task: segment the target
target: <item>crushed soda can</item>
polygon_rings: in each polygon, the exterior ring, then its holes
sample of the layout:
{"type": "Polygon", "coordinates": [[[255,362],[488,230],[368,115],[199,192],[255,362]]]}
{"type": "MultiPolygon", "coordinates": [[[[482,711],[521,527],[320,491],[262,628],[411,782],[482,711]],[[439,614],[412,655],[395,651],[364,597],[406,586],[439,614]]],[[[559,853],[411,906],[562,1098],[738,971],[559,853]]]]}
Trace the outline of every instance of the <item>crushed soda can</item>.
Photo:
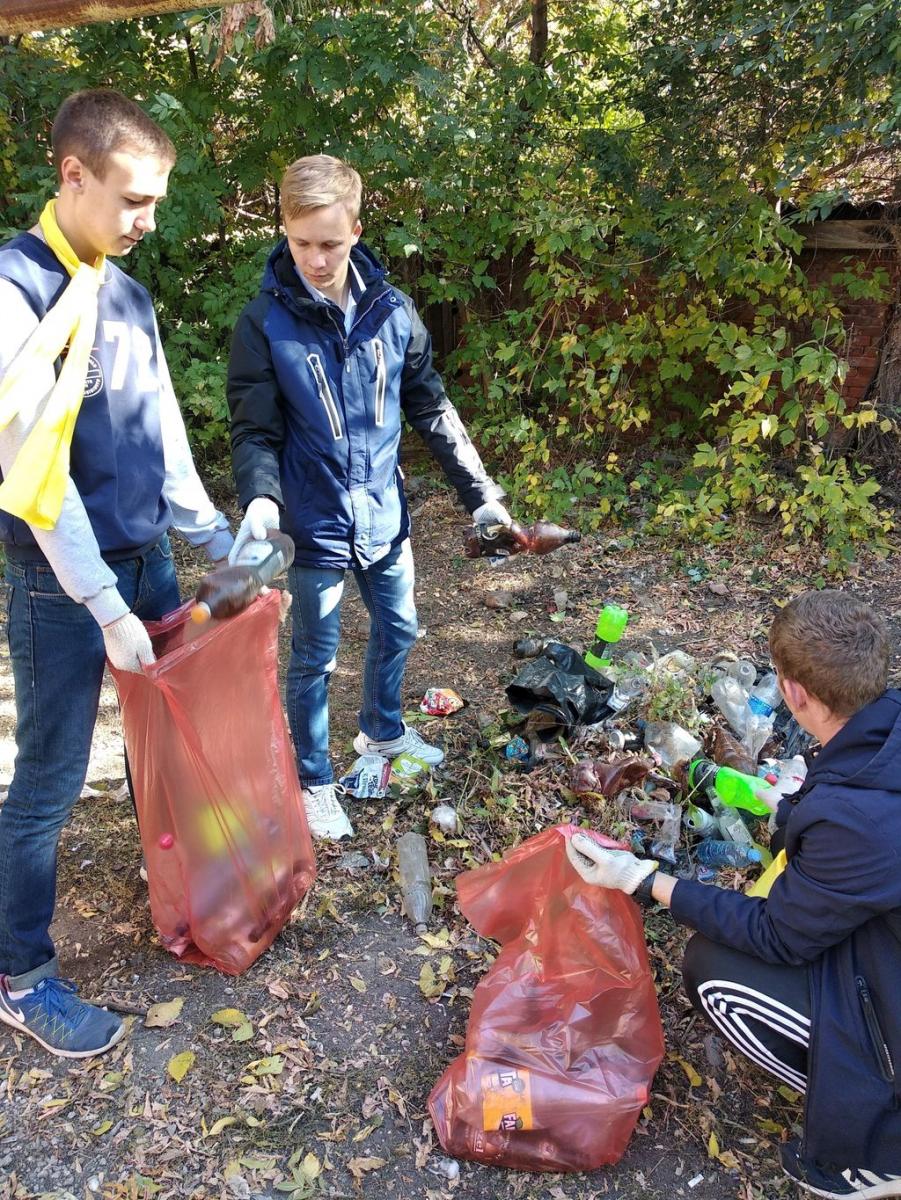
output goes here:
{"type": "Polygon", "coordinates": [[[386,757],[376,754],[363,754],[356,759],[347,774],[340,779],[340,784],[352,795],[359,799],[384,797],[388,791],[392,768],[392,764],[386,757]]]}
{"type": "Polygon", "coordinates": [[[464,701],[458,693],[448,688],[433,688],[427,689],[419,707],[422,712],[430,715],[439,716],[449,715],[458,711],[464,707],[464,701]]]}
{"type": "Polygon", "coordinates": [[[429,771],[429,764],[409,753],[402,753],[390,763],[392,778],[399,782],[405,782],[414,778],[421,773],[429,771]]]}

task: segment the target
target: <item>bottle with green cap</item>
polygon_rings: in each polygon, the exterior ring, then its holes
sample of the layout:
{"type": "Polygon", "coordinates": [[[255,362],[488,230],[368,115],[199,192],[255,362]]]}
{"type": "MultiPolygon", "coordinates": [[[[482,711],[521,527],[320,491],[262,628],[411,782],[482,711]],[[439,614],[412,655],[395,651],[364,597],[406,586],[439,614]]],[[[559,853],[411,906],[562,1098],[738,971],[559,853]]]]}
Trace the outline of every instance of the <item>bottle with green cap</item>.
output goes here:
{"type": "Polygon", "coordinates": [[[601,671],[611,663],[607,654],[609,646],[618,643],[622,637],[628,621],[628,610],[614,604],[608,604],[603,607],[599,615],[595,632],[596,642],[585,655],[585,662],[594,669],[601,671]]]}
{"type": "Polygon", "coordinates": [[[743,809],[757,816],[769,816],[772,810],[759,796],[760,790],[765,790],[771,786],[767,780],[756,776],[747,775],[727,766],[721,766],[705,758],[697,758],[689,765],[688,780],[691,789],[712,789],[726,807],[743,809]]]}

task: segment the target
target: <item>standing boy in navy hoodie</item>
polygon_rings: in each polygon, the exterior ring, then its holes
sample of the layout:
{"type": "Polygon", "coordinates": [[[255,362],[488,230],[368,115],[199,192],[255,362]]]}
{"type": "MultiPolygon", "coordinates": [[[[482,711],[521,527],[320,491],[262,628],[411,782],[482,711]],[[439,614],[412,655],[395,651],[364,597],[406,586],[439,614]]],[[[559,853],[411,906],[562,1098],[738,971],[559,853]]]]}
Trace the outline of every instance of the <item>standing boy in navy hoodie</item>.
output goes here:
{"type": "Polygon", "coordinates": [[[0,530],[10,591],[8,633],[17,704],[16,767],[0,816],[0,1019],[62,1057],[84,1057],[106,1050],[123,1035],[121,1018],[80,999],[73,984],[62,979],[49,929],[55,907],[57,840],[85,780],[106,657],[121,670],[139,671],[155,657],[142,620],[159,618],[180,603],[167,530],[171,525],[215,562],[225,558],[233,541],[226,520],[210,502],[195,469],[164,359],[153,307],[146,291],[106,257],[125,255],[155,226],[155,208],[164,195],[176,152],[166,134],[135,104],[114,90],[89,90],[68,97],[56,115],[51,138],[60,191],[31,230],[0,246],[0,469],[0,530]],[[57,438],[61,405],[74,421],[70,437],[57,438]]]}
{"type": "Polygon", "coordinates": [[[573,867],[589,882],[669,907],[677,920],[699,931],[688,944],[682,974],[691,1002],[749,1058],[806,1095],[804,1138],[782,1145],[782,1168],[802,1189],[820,1197],[872,1199],[901,1196],[901,770],[901,691],[885,689],[892,648],[885,625],[870,607],[840,592],[827,590],[799,595],[777,614],[770,633],[770,651],[787,707],[821,747],[799,792],[781,799],[776,819],[784,834],[787,863],[765,899],[662,874],[653,861],[601,848],[585,833],[566,845],[573,867]]]}
{"type": "Polygon", "coordinates": [[[338,801],[329,753],[328,687],[339,643],[340,608],[346,571],[352,571],[371,619],[355,750],[392,757],[406,752],[434,766],[444,754],[402,721],[401,689],[404,667],[417,630],[410,528],[398,459],[402,415],[423,438],[474,520],[510,524],[511,517],[499,501],[504,491],[489,478],[433,366],[430,339],[411,299],[388,282],[385,270],[360,239],[361,178],[351,166],[328,155],[298,159],[284,173],[280,195],[286,237],[271,254],[259,294],[242,313],[234,333],[228,381],[234,467],[239,500],[247,512],[235,541],[234,558],[246,538],[265,536],[265,529],[279,526],[295,540],[295,560],[289,574],[293,630],[286,699],[310,829],[315,837],[341,838],[354,832],[338,801]]]}

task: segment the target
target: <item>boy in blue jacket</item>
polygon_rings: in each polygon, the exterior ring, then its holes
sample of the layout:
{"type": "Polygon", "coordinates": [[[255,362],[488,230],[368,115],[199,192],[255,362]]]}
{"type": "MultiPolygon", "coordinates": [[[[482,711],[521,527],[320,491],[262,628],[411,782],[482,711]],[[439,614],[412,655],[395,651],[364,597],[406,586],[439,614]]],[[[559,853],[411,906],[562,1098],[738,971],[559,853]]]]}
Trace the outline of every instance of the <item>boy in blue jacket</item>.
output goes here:
{"type": "Polygon", "coordinates": [[[780,800],[777,816],[788,861],[766,900],[667,876],[651,861],[599,847],[588,835],[576,835],[567,849],[574,867],[587,881],[668,906],[678,921],[699,931],[687,946],[682,976],[693,1004],[744,1054],[806,1095],[804,1140],[782,1146],[783,1170],[805,1190],[817,1196],[876,1198],[901,1196],[901,865],[901,691],[886,688],[891,648],[886,626],[868,606],[839,591],[802,593],[778,613],[769,635],[771,655],[787,707],[821,747],[799,792],[780,800]]]}
{"type": "Polygon", "coordinates": [[[360,239],[361,179],[353,168],[327,154],[296,160],[285,172],[280,191],[285,236],[270,256],[258,296],[244,309],[234,332],[228,379],[233,461],[239,500],[246,512],[232,552],[235,558],[247,538],[264,536],[267,528],[280,527],[294,539],[297,554],[289,574],[293,630],[285,699],[310,828],[315,837],[341,838],[354,832],[337,799],[328,746],[328,682],[336,664],[341,601],[346,571],[352,571],[371,619],[355,750],[393,757],[405,752],[436,766],[444,756],[402,721],[401,688],[405,663],[417,632],[410,527],[398,458],[402,415],[422,437],[475,520],[509,524],[511,518],[499,501],[504,491],[488,476],[434,368],[429,337],[411,299],[388,282],[384,268],[360,239]]]}

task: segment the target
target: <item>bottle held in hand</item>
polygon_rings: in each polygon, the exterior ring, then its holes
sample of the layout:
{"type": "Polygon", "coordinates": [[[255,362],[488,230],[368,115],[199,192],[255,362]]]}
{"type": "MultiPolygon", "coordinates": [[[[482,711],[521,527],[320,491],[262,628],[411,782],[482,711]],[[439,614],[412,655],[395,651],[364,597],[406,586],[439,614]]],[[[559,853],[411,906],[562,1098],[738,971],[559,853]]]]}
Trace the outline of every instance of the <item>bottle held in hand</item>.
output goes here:
{"type": "Polygon", "coordinates": [[[517,553],[546,554],[563,545],[580,541],[582,536],[578,531],[566,529],[551,522],[540,520],[527,528],[514,521],[509,525],[499,524],[475,524],[464,532],[464,549],[467,557],[505,558],[517,553]]]}
{"type": "Polygon", "coordinates": [[[213,618],[223,619],[235,616],[249,606],[263,588],[288,569],[294,559],[294,544],[290,537],[278,530],[269,530],[266,541],[253,541],[248,543],[238,563],[208,573],[200,582],[195,597],[196,603],[191,613],[192,621],[202,624],[213,618]]]}

